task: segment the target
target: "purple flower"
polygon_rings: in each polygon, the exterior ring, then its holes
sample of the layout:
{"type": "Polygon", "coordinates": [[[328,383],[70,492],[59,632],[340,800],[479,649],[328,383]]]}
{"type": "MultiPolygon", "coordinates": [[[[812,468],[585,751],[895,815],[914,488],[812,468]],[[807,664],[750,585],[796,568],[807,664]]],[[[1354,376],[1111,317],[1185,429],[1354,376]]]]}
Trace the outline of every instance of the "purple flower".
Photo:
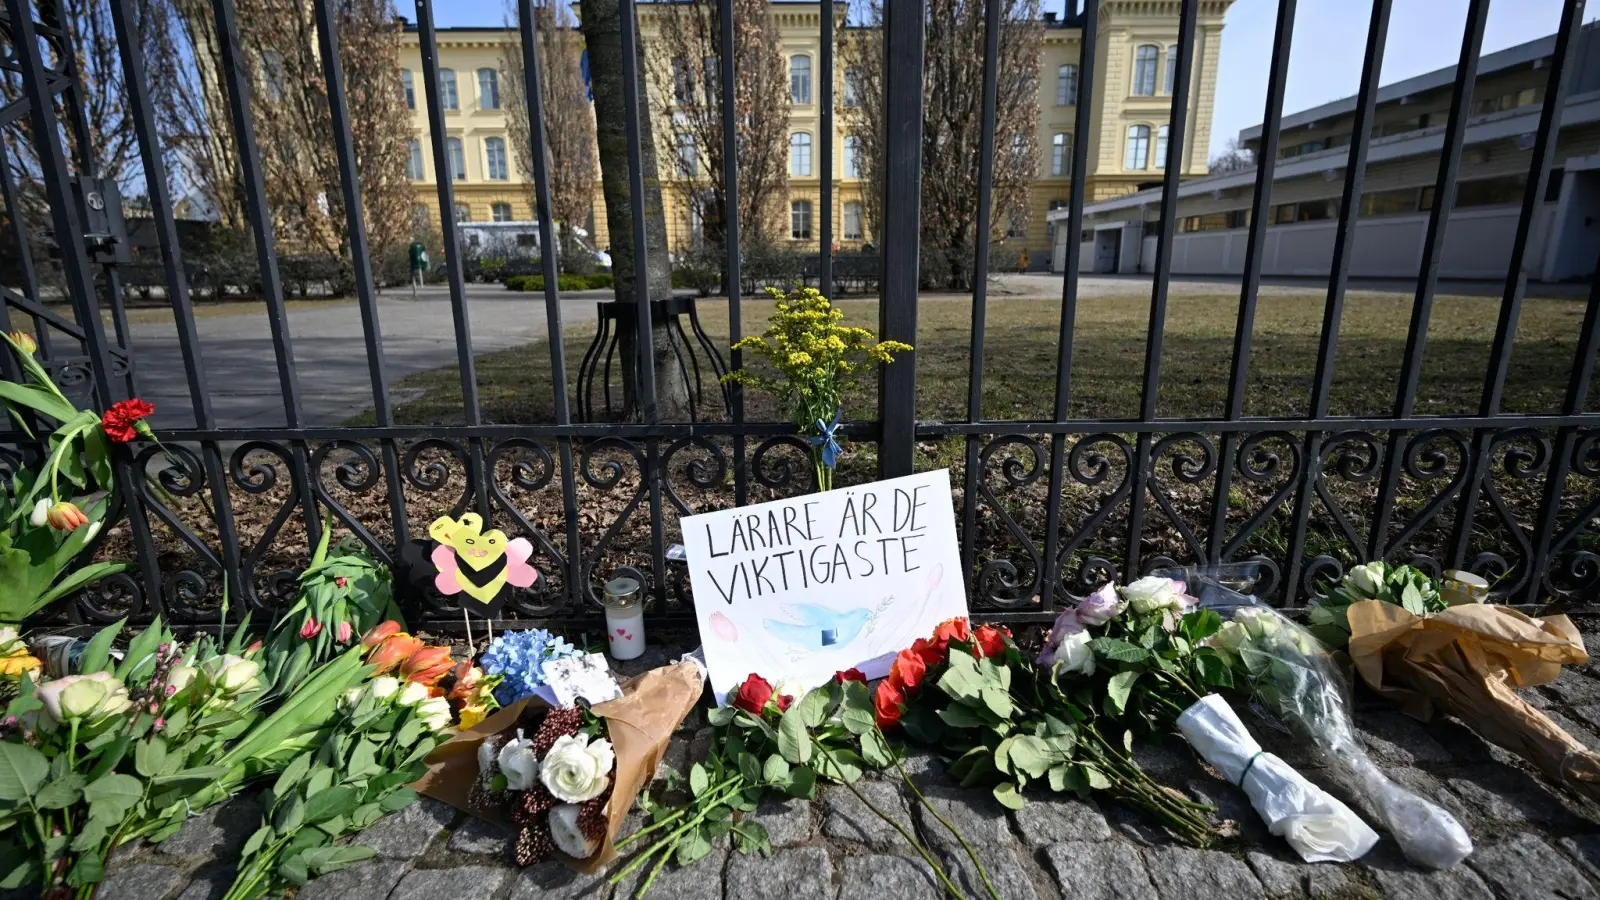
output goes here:
{"type": "Polygon", "coordinates": [[[1083,625],[1092,626],[1102,625],[1121,614],[1126,607],[1126,603],[1117,592],[1115,584],[1108,581],[1105,585],[1082,600],[1077,607],[1077,618],[1083,625]]]}
{"type": "Polygon", "coordinates": [[[1079,610],[1070,607],[1060,613],[1046,636],[1043,648],[1037,658],[1037,663],[1046,666],[1053,665],[1064,641],[1071,635],[1084,630],[1084,624],[1080,619],[1079,610]]]}

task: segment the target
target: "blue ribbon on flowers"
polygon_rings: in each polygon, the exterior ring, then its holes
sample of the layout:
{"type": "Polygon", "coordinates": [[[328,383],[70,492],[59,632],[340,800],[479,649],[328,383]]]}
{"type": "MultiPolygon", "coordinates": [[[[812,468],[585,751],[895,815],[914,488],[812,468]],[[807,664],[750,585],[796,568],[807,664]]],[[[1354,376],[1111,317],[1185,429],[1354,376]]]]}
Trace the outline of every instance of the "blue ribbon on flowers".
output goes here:
{"type": "Polygon", "coordinates": [[[840,423],[842,412],[842,407],[838,407],[830,424],[818,418],[815,425],[821,433],[809,439],[812,447],[821,447],[821,456],[823,464],[830,470],[835,468],[842,449],[836,439],[835,432],[840,423]]]}

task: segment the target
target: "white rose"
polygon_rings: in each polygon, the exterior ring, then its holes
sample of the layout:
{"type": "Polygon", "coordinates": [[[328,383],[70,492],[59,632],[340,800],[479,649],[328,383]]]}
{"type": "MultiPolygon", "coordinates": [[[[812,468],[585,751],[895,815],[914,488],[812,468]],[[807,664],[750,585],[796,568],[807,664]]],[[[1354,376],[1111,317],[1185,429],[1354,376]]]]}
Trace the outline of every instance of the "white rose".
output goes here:
{"type": "Polygon", "coordinates": [[[38,685],[34,694],[42,703],[49,718],[59,724],[81,719],[87,723],[97,723],[109,717],[126,711],[131,705],[125,686],[110,673],[96,672],[85,675],[71,675],[38,685]]]}
{"type": "Polygon", "coordinates": [[[788,679],[778,683],[774,690],[774,696],[788,696],[795,701],[802,699],[809,691],[804,683],[796,679],[788,679]]]}
{"type": "Polygon", "coordinates": [[[1054,655],[1055,665],[1059,670],[1071,673],[1078,673],[1086,676],[1094,673],[1096,666],[1094,653],[1090,647],[1091,635],[1086,631],[1078,631],[1066,635],[1056,646],[1054,655]]]}
{"type": "Polygon", "coordinates": [[[532,751],[534,741],[523,737],[523,731],[519,728],[517,739],[507,741],[498,753],[497,764],[507,780],[507,790],[528,790],[532,788],[540,773],[540,764],[532,751]]]}
{"type": "Polygon", "coordinates": [[[1279,625],[1272,613],[1267,610],[1247,607],[1236,610],[1234,619],[1245,632],[1251,641],[1260,641],[1274,634],[1278,629],[1279,625]]]}
{"type": "Polygon", "coordinates": [[[169,671],[166,683],[170,693],[174,694],[182,690],[194,681],[200,671],[194,666],[180,664],[175,666],[169,671]]]}
{"type": "Polygon", "coordinates": [[[1343,583],[1351,593],[1366,599],[1381,599],[1386,573],[1385,565],[1381,560],[1353,567],[1345,577],[1343,583]]]}
{"type": "Polygon", "coordinates": [[[39,499],[30,514],[29,521],[32,526],[36,528],[44,527],[48,521],[47,516],[51,503],[50,498],[39,499]]]}
{"type": "Polygon", "coordinates": [[[401,691],[402,684],[398,679],[391,676],[380,676],[369,683],[366,689],[374,699],[381,702],[389,700],[401,691]]]}
{"type": "Polygon", "coordinates": [[[1184,605],[1182,594],[1176,588],[1172,579],[1151,575],[1142,578],[1120,589],[1122,596],[1127,599],[1134,614],[1145,615],[1164,610],[1180,611],[1184,605]]]}
{"type": "Polygon", "coordinates": [[[346,712],[353,711],[360,703],[364,695],[362,687],[352,687],[342,692],[339,703],[339,708],[346,712]]]}
{"type": "Polygon", "coordinates": [[[583,834],[578,824],[580,807],[571,803],[554,806],[550,809],[548,815],[549,831],[556,848],[566,855],[580,860],[590,858],[600,847],[600,838],[589,838],[583,834]]]}
{"type": "Polygon", "coordinates": [[[498,736],[489,736],[479,743],[477,753],[478,769],[481,777],[492,776],[497,769],[497,755],[500,740],[498,736]]]}
{"type": "Polygon", "coordinates": [[[448,700],[442,697],[435,697],[427,700],[417,706],[414,711],[431,731],[440,731],[451,726],[453,718],[448,700]]]}
{"type": "Polygon", "coordinates": [[[540,779],[553,796],[567,803],[581,803],[601,794],[609,784],[609,774],[614,764],[614,752],[610,742],[602,738],[591,741],[586,735],[559,737],[540,765],[540,779]]]}
{"type": "Polygon", "coordinates": [[[405,707],[416,706],[429,698],[430,694],[427,687],[417,682],[408,682],[399,692],[394,701],[398,706],[405,707]]]}
{"type": "Polygon", "coordinates": [[[230,654],[210,659],[205,665],[205,671],[218,693],[227,696],[234,696],[261,688],[259,677],[260,664],[252,660],[230,654]]]}

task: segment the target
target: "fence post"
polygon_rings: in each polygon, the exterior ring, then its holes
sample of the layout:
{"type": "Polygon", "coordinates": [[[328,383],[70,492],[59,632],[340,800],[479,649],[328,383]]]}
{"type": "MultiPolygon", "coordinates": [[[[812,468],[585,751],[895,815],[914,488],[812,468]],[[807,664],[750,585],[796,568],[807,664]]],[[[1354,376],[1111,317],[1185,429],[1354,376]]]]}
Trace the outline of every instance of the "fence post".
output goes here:
{"type": "MultiPolygon", "coordinates": [[[[923,135],[923,91],[926,0],[886,3],[883,28],[885,79],[885,144],[879,324],[880,338],[915,344],[917,337],[917,296],[920,268],[920,163],[923,135]]],[[[894,363],[880,367],[879,410],[881,433],[879,452],[879,477],[887,478],[912,474],[915,439],[915,351],[898,355],[894,363]]]]}

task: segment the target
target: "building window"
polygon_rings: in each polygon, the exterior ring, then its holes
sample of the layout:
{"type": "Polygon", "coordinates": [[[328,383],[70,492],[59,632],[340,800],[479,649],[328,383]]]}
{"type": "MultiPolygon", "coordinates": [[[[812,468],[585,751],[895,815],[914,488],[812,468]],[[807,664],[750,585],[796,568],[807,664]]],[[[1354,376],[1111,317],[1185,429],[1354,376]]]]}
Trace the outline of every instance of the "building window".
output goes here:
{"type": "Polygon", "coordinates": [[[454,207],[455,222],[459,223],[472,222],[470,206],[464,203],[456,203],[454,207]]]}
{"type": "Polygon", "coordinates": [[[1512,205],[1520,203],[1526,190],[1526,174],[1518,174],[1478,180],[1462,182],[1457,185],[1456,208],[1463,208],[1504,205],[1512,205]]]}
{"type": "Polygon", "coordinates": [[[1078,67],[1072,64],[1063,64],[1058,67],[1056,91],[1056,106],[1076,106],[1077,98],[1078,67]]]}
{"type": "Polygon", "coordinates": [[[450,136],[447,140],[447,154],[451,180],[466,180],[465,155],[461,138],[450,136]]]}
{"type": "Polygon", "coordinates": [[[694,135],[686,133],[679,133],[676,138],[677,148],[677,169],[679,177],[688,178],[694,178],[698,172],[697,149],[694,135]]]}
{"type": "Polygon", "coordinates": [[[1178,45],[1170,45],[1167,49],[1164,76],[1164,92],[1170,95],[1174,89],[1178,55],[1178,45]]]}
{"type": "Polygon", "coordinates": [[[1160,49],[1155,45],[1141,45],[1136,49],[1133,84],[1133,95],[1149,96],[1156,94],[1157,64],[1160,49]]]}
{"type": "Polygon", "coordinates": [[[404,101],[409,109],[416,109],[416,101],[413,77],[411,70],[400,70],[401,84],[404,101]]]}
{"type": "Polygon", "coordinates": [[[274,50],[267,50],[262,52],[262,77],[265,94],[268,100],[276,102],[284,98],[286,87],[284,60],[282,54],[274,50]]]}
{"type": "Polygon", "coordinates": [[[858,108],[861,104],[862,79],[860,70],[855,67],[847,67],[844,73],[843,84],[843,107],[848,108],[858,108]]]}
{"type": "Polygon", "coordinates": [[[440,96],[442,108],[448,110],[459,110],[459,101],[457,89],[456,73],[451,69],[441,69],[438,75],[440,96]]]}
{"type": "Polygon", "coordinates": [[[500,202],[492,204],[492,220],[495,222],[507,222],[512,221],[512,212],[510,203],[500,202]]]}
{"type": "Polygon", "coordinates": [[[677,57],[672,60],[672,77],[674,101],[679,105],[694,105],[694,76],[691,65],[687,59],[682,57],[677,57]]]}
{"type": "Polygon", "coordinates": [[[1156,169],[1165,169],[1168,151],[1168,142],[1169,126],[1164,124],[1157,129],[1157,137],[1153,162],[1156,169]]]}
{"type": "MultiPolygon", "coordinates": [[[[1057,232],[1057,222],[1052,220],[1047,213],[1046,222],[1047,237],[1053,246],[1057,232]]],[[[1065,208],[1069,205],[1067,200],[1061,199],[1052,199],[1048,205],[1048,211],[1054,211],[1060,209],[1065,208]]]]}
{"type": "Polygon", "coordinates": [[[1420,192],[1417,187],[1363,193],[1361,200],[1360,214],[1363,218],[1416,213],[1418,209],[1420,192]]]}
{"type": "Polygon", "coordinates": [[[794,176],[810,176],[812,172],[812,136],[805,132],[797,132],[791,135],[790,174],[794,176]]]}
{"type": "Polygon", "coordinates": [[[1272,224],[1290,224],[1298,222],[1317,221],[1332,219],[1337,216],[1337,201],[1333,199],[1323,199],[1273,206],[1272,224]]]}
{"type": "Polygon", "coordinates": [[[1196,216],[1185,217],[1179,224],[1179,232],[1187,232],[1239,229],[1249,226],[1250,211],[1246,209],[1239,209],[1196,216]]]}
{"type": "Polygon", "coordinates": [[[862,140],[857,136],[851,135],[844,138],[844,149],[843,172],[844,177],[857,178],[862,177],[861,155],[862,151],[862,140]]]}
{"type": "Polygon", "coordinates": [[[409,151],[406,166],[406,175],[408,179],[415,181],[421,181],[424,177],[423,155],[420,139],[410,139],[409,144],[409,151]]]}
{"type": "Polygon", "coordinates": [[[799,200],[791,202],[791,238],[798,240],[811,238],[812,205],[809,201],[799,200]]]}
{"type": "Polygon", "coordinates": [[[790,58],[790,78],[791,100],[792,104],[811,104],[811,57],[804,55],[795,55],[790,58]]]}
{"type": "Polygon", "coordinates": [[[1474,104],[1474,110],[1476,114],[1486,114],[1533,105],[1542,99],[1542,92],[1534,88],[1526,88],[1518,91],[1498,96],[1479,99],[1474,104]]]}
{"type": "Polygon", "coordinates": [[[1148,165],[1148,155],[1150,140],[1150,128],[1146,125],[1133,125],[1128,128],[1125,161],[1125,168],[1129,170],[1145,170],[1148,165]]]}
{"type": "Polygon", "coordinates": [[[864,239],[863,220],[863,204],[858,201],[847,201],[843,206],[843,239],[858,241],[864,239]]]}
{"type": "Polygon", "coordinates": [[[490,137],[485,139],[485,144],[487,167],[487,177],[492,180],[508,180],[508,170],[505,140],[499,137],[490,137]]]}
{"type": "Polygon", "coordinates": [[[1066,133],[1055,133],[1052,140],[1051,176],[1062,176],[1067,174],[1067,167],[1071,152],[1071,144],[1070,135],[1066,133]]]}
{"type": "Polygon", "coordinates": [[[477,72],[479,91],[479,108],[486,110],[496,110],[500,108],[500,102],[498,84],[498,73],[494,68],[480,68],[477,72]]]}

